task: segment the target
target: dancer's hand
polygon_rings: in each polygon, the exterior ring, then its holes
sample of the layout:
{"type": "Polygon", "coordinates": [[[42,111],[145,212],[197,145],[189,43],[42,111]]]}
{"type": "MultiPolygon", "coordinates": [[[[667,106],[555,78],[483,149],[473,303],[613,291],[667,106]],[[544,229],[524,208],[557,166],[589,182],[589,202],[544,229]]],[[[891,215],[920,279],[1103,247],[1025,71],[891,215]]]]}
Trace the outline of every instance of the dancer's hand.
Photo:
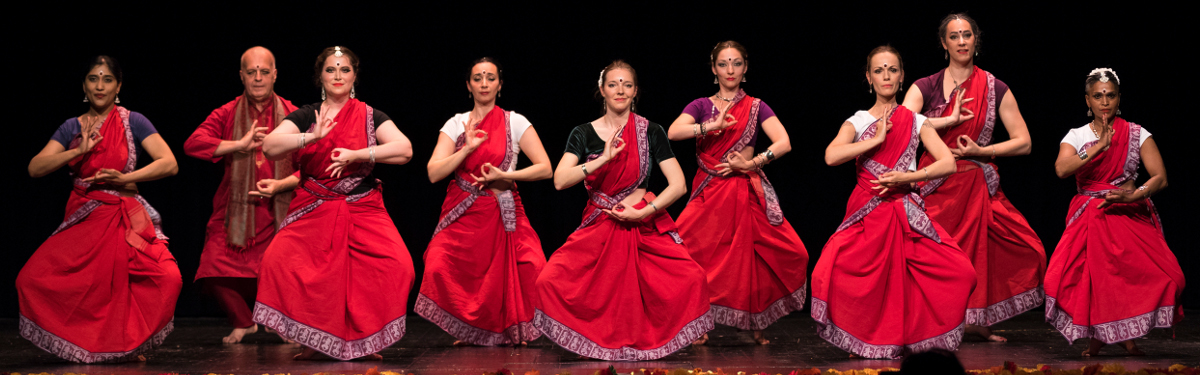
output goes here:
{"type": "Polygon", "coordinates": [[[1116,203],[1131,203],[1137,200],[1132,190],[1120,189],[1111,189],[1105,195],[1104,200],[1096,207],[1102,209],[1116,203]]]}
{"type": "Polygon", "coordinates": [[[316,117],[316,121],[311,131],[314,137],[314,141],[322,139],[338,124],[332,118],[324,117],[323,112],[327,112],[325,107],[323,104],[320,111],[314,111],[316,117]]]}
{"type": "Polygon", "coordinates": [[[104,168],[99,170],[96,174],[91,177],[83,179],[84,182],[96,184],[105,184],[121,186],[126,184],[123,179],[124,175],[123,173],[114,169],[104,168]]]}
{"type": "Polygon", "coordinates": [[[104,138],[98,134],[96,127],[102,123],[102,122],[99,116],[85,116],[80,117],[80,131],[81,141],[78,148],[81,154],[87,154],[93,149],[95,145],[104,138]]]}
{"type": "Polygon", "coordinates": [[[727,113],[732,106],[733,105],[729,105],[720,112],[716,118],[712,119],[712,126],[706,126],[706,130],[710,132],[720,131],[730,127],[737,123],[737,117],[727,113]]]}
{"type": "Polygon", "coordinates": [[[261,198],[270,198],[280,190],[279,188],[283,185],[282,180],[270,179],[262,179],[257,182],[255,186],[256,190],[249,191],[248,195],[261,198]]]}
{"type": "Polygon", "coordinates": [[[870,183],[877,184],[871,189],[878,191],[877,195],[881,196],[885,195],[888,191],[905,182],[901,180],[904,176],[904,173],[896,171],[888,171],[875,180],[871,180],[870,183]]]}
{"type": "Polygon", "coordinates": [[[728,162],[716,165],[718,171],[723,176],[727,176],[734,172],[743,173],[747,173],[756,169],[756,167],[752,161],[747,159],[739,152],[730,152],[727,157],[728,162]]]}
{"type": "Polygon", "coordinates": [[[879,144],[885,143],[887,133],[892,128],[892,124],[890,117],[892,110],[893,109],[885,107],[883,115],[876,123],[876,129],[875,136],[871,139],[879,144]]]}
{"type": "Polygon", "coordinates": [[[958,88],[960,89],[956,89],[957,93],[954,108],[949,116],[949,122],[946,127],[953,127],[972,119],[975,115],[969,108],[963,108],[963,105],[974,100],[974,98],[970,98],[964,99],[965,89],[958,88]]]}
{"type": "Polygon", "coordinates": [[[614,133],[612,139],[606,142],[602,157],[604,158],[603,162],[606,163],[616,157],[627,145],[621,136],[622,128],[615,132],[614,133]]]}
{"type": "Polygon", "coordinates": [[[486,131],[478,129],[479,121],[474,119],[473,112],[469,121],[464,123],[464,144],[463,148],[467,150],[468,153],[477,149],[482,143],[488,139],[488,135],[486,131]]]}
{"type": "Polygon", "coordinates": [[[237,149],[240,152],[249,152],[255,150],[263,145],[263,141],[267,134],[266,135],[267,127],[257,127],[257,119],[252,124],[251,128],[242,138],[238,140],[237,149]]]}
{"type": "Polygon", "coordinates": [[[957,158],[984,155],[983,149],[970,137],[966,135],[960,135],[956,141],[958,147],[949,151],[957,158]]]}
{"type": "Polygon", "coordinates": [[[352,163],[363,159],[360,155],[364,150],[351,150],[344,148],[335,148],[331,153],[331,159],[332,163],[327,167],[326,172],[330,172],[331,176],[338,179],[345,167],[352,163]]]}
{"type": "Polygon", "coordinates": [[[472,173],[470,176],[476,181],[471,184],[480,189],[486,188],[491,182],[501,180],[509,180],[507,177],[507,173],[494,166],[489,162],[481,166],[481,173],[478,177],[472,173]]]}
{"type": "Polygon", "coordinates": [[[626,207],[621,204],[619,204],[610,210],[602,210],[602,211],[615,219],[622,221],[638,222],[649,216],[656,211],[652,206],[648,205],[640,209],[634,209],[626,207]]]}

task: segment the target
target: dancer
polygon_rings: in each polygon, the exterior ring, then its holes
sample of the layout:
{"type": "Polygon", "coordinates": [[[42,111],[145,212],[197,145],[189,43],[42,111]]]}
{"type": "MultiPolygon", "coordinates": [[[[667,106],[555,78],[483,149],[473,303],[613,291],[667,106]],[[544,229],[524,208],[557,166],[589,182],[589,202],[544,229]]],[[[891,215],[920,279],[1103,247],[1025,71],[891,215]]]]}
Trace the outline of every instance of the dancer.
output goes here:
{"type": "Polygon", "coordinates": [[[425,265],[423,280],[414,311],[437,325],[456,338],[455,345],[524,345],[542,335],[532,324],[534,310],[532,302],[536,295],[534,284],[546,261],[539,239],[525,215],[522,202],[514,181],[535,181],[552,177],[551,163],[534,128],[524,116],[501,108],[495,105],[503,84],[503,72],[495,60],[487,57],[474,61],[466,77],[467,88],[474,103],[472,111],[458,114],[445,123],[427,169],[432,183],[453,174],[454,181],[448,186],[440,220],[424,257],[425,265]],[[523,151],[533,164],[520,170],[516,169],[517,153],[523,151]]]}
{"type": "Polygon", "coordinates": [[[606,113],[600,118],[576,127],[571,132],[565,152],[554,175],[555,187],[561,191],[583,181],[590,195],[581,225],[553,255],[537,280],[538,297],[534,325],[554,342],[579,355],[605,360],[653,360],[669,355],[699,338],[713,327],[703,269],[690,258],[668,213],[661,212],[686,192],[684,176],[669,147],[667,136],[661,127],[634,113],[638,89],[636,71],[628,64],[618,59],[603,69],[597,82],[606,113]],[[658,197],[647,190],[652,161],[658,164],[670,184],[658,197]]]}
{"type": "Polygon", "coordinates": [[[832,166],[856,159],[857,183],[848,203],[845,219],[823,249],[812,276],[813,293],[811,315],[817,321],[819,336],[856,357],[889,358],[936,348],[955,350],[961,341],[966,304],[975,282],[970,261],[943,228],[925,214],[922,200],[911,183],[939,178],[954,173],[954,158],[933,128],[959,122],[958,109],[962,102],[961,92],[957,97],[953,114],[944,118],[928,118],[896,105],[896,95],[904,78],[902,61],[898,52],[890,46],[879,46],[869,54],[866,77],[877,100],[869,111],[860,111],[843,123],[837,136],[826,150],[825,161],[832,166]],[[916,170],[915,156],[920,142],[937,161],[928,166],[916,170]]]}
{"type": "Polygon", "coordinates": [[[182,281],[175,259],[167,248],[167,237],[162,233],[158,214],[138,193],[137,183],[172,176],[179,170],[170,148],[145,116],[117,105],[122,84],[122,73],[119,63],[110,57],[102,55],[90,60],[82,86],[89,111],[63,123],[43,149],[31,161],[28,168],[31,177],[42,177],[68,165],[74,178],[73,189],[67,203],[65,219],[22,268],[15,282],[19,297],[20,334],[40,348],[70,361],[83,363],[145,361],[143,354],[160,345],[173,328],[173,316],[182,281]],[[153,161],[136,170],[138,154],[148,155],[153,161]]]}
{"type": "Polygon", "coordinates": [[[323,102],[306,105],[291,114],[263,141],[264,154],[275,160],[293,152],[301,183],[277,235],[266,250],[259,271],[259,285],[253,320],[275,330],[282,336],[306,346],[296,359],[311,359],[318,351],[341,361],[361,357],[381,359],[377,352],[397,342],[404,334],[407,296],[415,274],[408,251],[382,203],[380,183],[370,174],[376,162],[401,165],[411,160],[411,144],[387,115],[356,99],[355,84],[360,71],[358,57],[345,46],[327,47],[318,57],[314,67],[316,83],[322,88],[323,102]],[[309,125],[303,133],[298,126],[309,125]]]}
{"type": "MultiPolygon", "coordinates": [[[[1004,342],[1006,338],[993,334],[989,327],[1042,304],[1045,295],[1041,285],[1046,266],[1046,255],[1041,241],[1023,216],[1008,200],[999,186],[999,177],[994,161],[995,157],[1026,155],[1031,149],[1029,132],[1012,93],[1003,82],[973,64],[978,51],[980,31],[975,21],[965,14],[957,13],[943,18],[938,34],[950,65],[936,74],[917,80],[904,100],[904,107],[929,117],[950,116],[952,111],[961,111],[963,123],[941,126],[935,121],[935,129],[956,159],[956,171],[949,176],[922,183],[920,193],[925,200],[927,213],[945,229],[972,261],[978,281],[967,306],[966,331],[991,341],[1004,342]],[[1007,141],[991,144],[997,117],[1002,121],[1009,137],[1007,141]],[[956,89],[962,90],[964,98],[962,109],[955,109],[950,100],[956,89]]],[[[930,165],[935,161],[929,152],[921,157],[918,168],[930,165]]]]}
{"type": "Polygon", "coordinates": [[[741,44],[732,40],[718,43],[709,56],[719,93],[692,101],[670,127],[668,134],[672,140],[696,139],[698,171],[693,183],[691,198],[678,220],[679,233],[686,243],[691,257],[706,270],[714,322],[752,331],[754,340],[759,344],[769,343],[762,330],[790,312],[803,309],[808,255],[804,245],[783,215],[774,189],[762,171],[762,167],[791,150],[791,144],[786,130],[769,106],[762,100],[748,96],[740,87],[748,67],[747,53],[741,44]],[[753,155],[760,126],[772,142],[763,152],[753,155]]]}
{"type": "Polygon", "coordinates": [[[263,254],[275,233],[276,227],[286,216],[294,188],[299,180],[293,173],[292,161],[287,159],[269,162],[261,152],[262,139],[283,121],[285,116],[296,109],[292,103],[275,94],[273,88],[277,75],[273,53],[262,47],[253,47],[243,53],[239,74],[245,90],[243,94],[212,112],[187,140],[183,148],[190,157],[213,162],[223,162],[225,172],[213,201],[213,212],[208,222],[206,239],[195,281],[200,282],[205,293],[212,296],[227,316],[233,331],[221,340],[226,344],[240,342],[245,334],[255,333],[258,327],[252,320],[250,304],[255,300],[259,264],[263,254]]]}
{"type": "Polygon", "coordinates": [[[1081,338],[1090,338],[1089,348],[1083,356],[1095,356],[1104,345],[1119,343],[1132,355],[1144,355],[1132,340],[1144,336],[1153,328],[1169,328],[1184,318],[1180,297],[1185,285],[1184,276],[1176,257],[1167,246],[1155,207],[1149,198],[1167,187],[1166,170],[1160,153],[1149,131],[1120,117],[1120,81],[1113,69],[1099,68],[1090,72],[1085,82],[1085,93],[1090,123],[1069,131],[1062,141],[1055,168],[1060,179],[1075,176],[1078,192],[1071,201],[1065,230],[1051,258],[1046,277],[1046,318],[1071,342],[1081,338]],[[1152,177],[1137,187],[1136,183],[1139,162],[1152,177]]]}

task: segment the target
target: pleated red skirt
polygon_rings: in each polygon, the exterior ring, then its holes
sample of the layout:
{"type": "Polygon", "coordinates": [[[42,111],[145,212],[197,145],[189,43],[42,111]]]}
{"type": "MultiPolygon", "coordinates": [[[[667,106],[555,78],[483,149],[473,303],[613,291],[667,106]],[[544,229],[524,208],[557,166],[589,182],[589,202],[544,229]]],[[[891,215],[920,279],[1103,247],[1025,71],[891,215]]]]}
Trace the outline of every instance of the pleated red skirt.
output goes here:
{"type": "MultiPolygon", "coordinates": [[[[414,310],[418,314],[436,324],[457,339],[476,345],[499,345],[526,342],[537,339],[542,334],[531,324],[534,316],[535,283],[546,262],[540,241],[525,215],[519,194],[514,193],[516,220],[515,232],[505,231],[500,207],[494,195],[479,196],[469,208],[452,223],[435,234],[424,255],[425,267],[421,287],[414,310]]],[[[455,206],[448,200],[442,216],[455,206]]]]}
{"type": "Polygon", "coordinates": [[[622,222],[603,216],[594,223],[573,233],[564,245],[553,254],[536,283],[538,294],[534,324],[547,337],[564,348],[584,356],[605,360],[652,360],[666,356],[686,346],[713,328],[704,270],[689,257],[687,249],[666,233],[660,233],[650,219],[637,223],[622,222]]]}
{"type": "MultiPolygon", "coordinates": [[[[337,359],[347,360],[375,353],[396,343],[404,334],[407,297],[414,279],[413,265],[407,249],[383,204],[379,188],[353,203],[343,199],[328,200],[279,230],[265,253],[259,273],[259,286],[253,321],[276,330],[283,336],[337,359]]],[[[299,188],[292,202],[291,215],[316,200],[311,194],[299,188]]]]}
{"type": "Polygon", "coordinates": [[[1068,225],[1051,258],[1045,282],[1047,296],[1046,319],[1070,341],[1082,338],[1093,338],[1110,344],[1145,336],[1152,328],[1168,328],[1183,319],[1180,295],[1185,285],[1183,273],[1175,256],[1168,247],[1150,205],[1145,201],[1112,205],[1103,209],[1095,208],[1103,200],[1077,195],[1071,205],[1071,217],[1082,208],[1073,222],[1068,225]]]}
{"type": "Polygon", "coordinates": [[[168,250],[166,240],[157,236],[150,214],[137,197],[100,196],[108,193],[92,191],[89,195],[104,200],[91,200],[78,194],[77,189],[68,205],[69,212],[81,212],[84,217],[68,218],[67,222],[77,221],[53,235],[42,244],[18,274],[16,283],[20,304],[20,333],[37,346],[67,360],[86,363],[127,361],[160,345],[173,328],[173,316],[182,281],[175,259],[168,250]]]}
{"type": "Polygon", "coordinates": [[[967,301],[975,285],[975,275],[969,260],[940,225],[931,223],[941,239],[940,243],[911,230],[902,200],[884,200],[861,220],[834,234],[825,246],[813,272],[812,281],[813,294],[811,315],[817,321],[819,336],[842,349],[864,358],[894,358],[906,352],[922,352],[936,347],[955,351],[962,339],[967,301]]]}
{"type": "Polygon", "coordinates": [[[688,249],[691,257],[706,271],[714,322],[747,330],[762,330],[790,312],[803,309],[806,297],[805,292],[808,253],[792,226],[785,219],[781,225],[771,225],[764,210],[764,206],[751,185],[753,181],[746,174],[728,178],[712,178],[699,196],[692,199],[679,217],[678,230],[688,249]]]}
{"type": "Polygon", "coordinates": [[[1022,214],[1010,203],[996,181],[994,196],[990,194],[984,171],[974,163],[966,160],[958,162],[958,172],[950,175],[940,187],[924,198],[928,215],[945,229],[973,263],[976,274],[976,287],[970,298],[967,308],[966,324],[990,326],[1042,305],[1044,298],[1042,283],[1045,274],[1047,258],[1041,241],[1022,214]]]}

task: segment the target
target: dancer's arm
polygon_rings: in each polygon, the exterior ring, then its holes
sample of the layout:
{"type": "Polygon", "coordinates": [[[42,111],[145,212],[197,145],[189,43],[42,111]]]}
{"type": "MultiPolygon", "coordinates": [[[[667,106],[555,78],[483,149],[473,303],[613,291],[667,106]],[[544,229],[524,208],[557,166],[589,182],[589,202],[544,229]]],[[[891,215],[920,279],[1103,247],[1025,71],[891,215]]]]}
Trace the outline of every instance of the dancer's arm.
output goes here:
{"type": "Polygon", "coordinates": [[[84,182],[122,186],[128,184],[159,179],[177,174],[178,170],[177,163],[169,147],[159,134],[155,133],[142,140],[141,145],[153,161],[145,166],[132,172],[125,174],[115,169],[103,168],[94,175],[84,178],[84,182]]]}
{"type": "Polygon", "coordinates": [[[1009,140],[984,147],[980,147],[973,139],[964,135],[957,140],[958,148],[951,150],[954,155],[960,157],[972,157],[976,156],[991,157],[1026,155],[1031,152],[1031,140],[1026,123],[1020,112],[1015,97],[1010,89],[1003,98],[998,112],[1000,118],[1009,134],[1009,140]]]}

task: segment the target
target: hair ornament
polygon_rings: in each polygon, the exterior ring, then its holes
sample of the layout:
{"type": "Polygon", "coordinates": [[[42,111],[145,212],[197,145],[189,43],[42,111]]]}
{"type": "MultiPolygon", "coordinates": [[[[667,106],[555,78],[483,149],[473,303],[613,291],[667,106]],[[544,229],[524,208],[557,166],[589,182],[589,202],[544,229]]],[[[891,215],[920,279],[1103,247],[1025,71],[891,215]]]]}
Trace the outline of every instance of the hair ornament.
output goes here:
{"type": "Polygon", "coordinates": [[[598,87],[603,87],[603,84],[604,76],[606,72],[607,68],[601,70],[598,80],[598,87]]]}
{"type": "Polygon", "coordinates": [[[1109,77],[1103,74],[1104,72],[1110,73],[1115,80],[1117,85],[1120,85],[1120,80],[1115,71],[1110,68],[1097,68],[1092,70],[1089,74],[1089,76],[1094,75],[1099,75],[1098,81],[1106,83],[1109,81],[1109,77]]]}
{"type": "Polygon", "coordinates": [[[340,46],[335,46],[334,50],[335,50],[334,54],[332,54],[336,57],[340,57],[344,56],[343,52],[341,50],[340,46]]]}

